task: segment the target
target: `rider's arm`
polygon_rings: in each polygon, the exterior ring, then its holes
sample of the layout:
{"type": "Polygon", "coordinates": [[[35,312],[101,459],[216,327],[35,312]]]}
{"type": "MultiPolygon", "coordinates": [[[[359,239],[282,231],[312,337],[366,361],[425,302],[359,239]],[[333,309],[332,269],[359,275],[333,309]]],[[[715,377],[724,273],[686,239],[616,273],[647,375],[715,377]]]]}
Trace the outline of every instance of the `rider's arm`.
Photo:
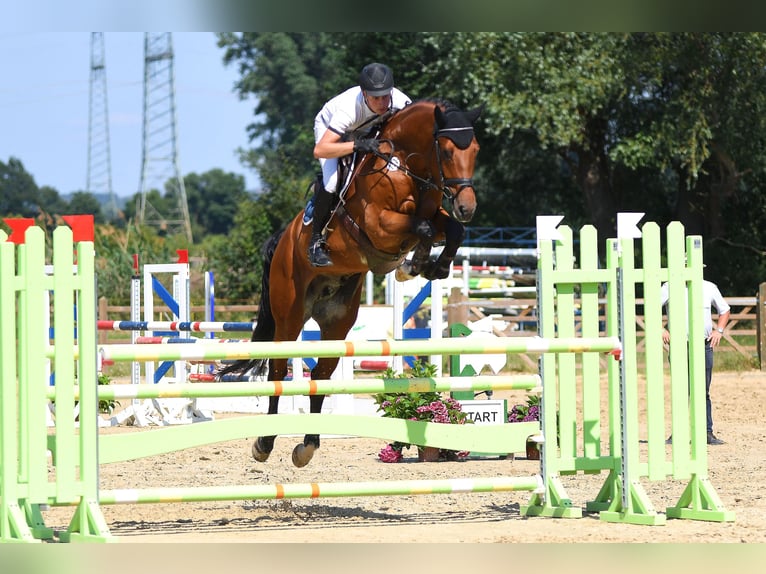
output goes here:
{"type": "Polygon", "coordinates": [[[354,141],[341,141],[341,136],[328,128],[316,144],[313,153],[315,158],[318,159],[340,158],[352,154],[354,150],[354,141]]]}

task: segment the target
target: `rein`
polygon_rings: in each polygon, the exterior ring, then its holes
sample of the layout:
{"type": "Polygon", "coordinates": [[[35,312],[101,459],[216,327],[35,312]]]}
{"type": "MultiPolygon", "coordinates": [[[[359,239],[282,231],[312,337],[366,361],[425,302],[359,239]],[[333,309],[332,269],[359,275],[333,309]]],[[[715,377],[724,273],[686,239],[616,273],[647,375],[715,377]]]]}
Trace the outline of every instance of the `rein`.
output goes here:
{"type": "MultiPolygon", "coordinates": [[[[443,196],[453,204],[462,190],[469,187],[473,187],[472,178],[445,178],[442,165],[441,150],[438,140],[439,137],[451,137],[446,132],[474,130],[471,126],[456,128],[445,128],[434,132],[434,140],[433,140],[441,185],[434,183],[431,178],[426,179],[416,174],[409,169],[406,164],[397,166],[398,169],[420,184],[418,189],[437,189],[441,192],[443,196]],[[455,193],[453,194],[451,188],[455,187],[455,193]]],[[[373,155],[386,161],[386,166],[376,169],[371,170],[366,174],[372,174],[383,171],[390,162],[393,156],[395,149],[392,141],[387,139],[379,140],[386,142],[391,146],[391,153],[387,154],[378,151],[372,152],[373,155]]]]}
{"type": "Polygon", "coordinates": [[[446,128],[439,130],[435,133],[434,143],[437,159],[437,163],[439,167],[439,175],[442,182],[441,193],[453,204],[457,197],[462,190],[469,187],[473,188],[472,178],[445,178],[444,176],[439,143],[438,142],[438,137],[451,137],[446,132],[473,130],[470,126],[458,128],[446,128]],[[451,194],[450,187],[456,187],[455,194],[451,194]]]}

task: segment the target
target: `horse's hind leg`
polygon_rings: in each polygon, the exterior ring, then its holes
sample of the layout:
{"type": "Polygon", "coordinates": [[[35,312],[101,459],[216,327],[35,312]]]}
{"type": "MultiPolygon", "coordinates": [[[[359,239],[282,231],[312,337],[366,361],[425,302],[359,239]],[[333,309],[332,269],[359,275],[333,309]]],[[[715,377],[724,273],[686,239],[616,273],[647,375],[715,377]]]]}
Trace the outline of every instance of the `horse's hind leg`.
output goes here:
{"type": "MultiPolygon", "coordinates": [[[[344,340],[356,320],[365,276],[358,274],[354,275],[340,278],[338,285],[334,287],[335,292],[324,298],[318,305],[314,306],[313,316],[320,328],[320,335],[322,340],[344,340]]],[[[303,443],[298,444],[293,451],[292,458],[293,464],[297,467],[303,467],[311,460],[316,449],[320,448],[320,436],[316,434],[306,434],[303,443]]],[[[312,379],[318,380],[330,379],[339,362],[339,357],[320,357],[311,373],[312,379]]],[[[310,400],[310,414],[320,414],[325,395],[311,395],[310,400]]]]}
{"type": "MultiPolygon", "coordinates": [[[[266,462],[270,455],[274,447],[276,435],[272,435],[270,436],[260,436],[255,439],[252,446],[252,455],[255,460],[259,462],[266,462]]],[[[269,396],[269,403],[268,414],[277,414],[278,408],[279,396],[269,396]]]]}
{"type": "MultiPolygon", "coordinates": [[[[252,446],[252,455],[255,460],[259,462],[266,462],[270,455],[274,447],[276,435],[270,435],[257,437],[252,446]]],[[[287,370],[287,359],[273,359],[269,361],[269,380],[276,380],[281,381],[285,378],[287,370]]],[[[279,395],[269,396],[269,402],[268,415],[278,414],[279,395]]]]}

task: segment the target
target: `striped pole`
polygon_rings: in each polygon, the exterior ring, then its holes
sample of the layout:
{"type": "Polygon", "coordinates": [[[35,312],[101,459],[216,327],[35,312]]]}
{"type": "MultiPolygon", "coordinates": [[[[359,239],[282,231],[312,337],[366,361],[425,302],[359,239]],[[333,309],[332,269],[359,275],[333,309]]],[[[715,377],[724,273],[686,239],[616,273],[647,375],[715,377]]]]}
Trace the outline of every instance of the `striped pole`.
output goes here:
{"type": "Polygon", "coordinates": [[[137,344],[188,344],[192,343],[217,344],[238,342],[249,342],[241,339],[207,339],[191,337],[187,338],[158,336],[138,336],[133,343],[137,344]]]}
{"type": "Polygon", "coordinates": [[[189,376],[189,382],[214,382],[218,381],[229,382],[248,382],[252,380],[250,375],[235,375],[231,374],[217,375],[213,373],[191,373],[189,376]]]}
{"type": "Polygon", "coordinates": [[[99,320],[97,323],[97,330],[130,331],[177,331],[200,332],[219,332],[223,331],[250,332],[254,329],[256,323],[248,322],[215,322],[207,321],[199,322],[177,321],[119,321],[99,320]]]}
{"type": "MultiPolygon", "coordinates": [[[[256,381],[250,384],[234,383],[205,383],[183,384],[165,383],[129,385],[98,385],[98,398],[102,400],[166,398],[197,398],[263,396],[302,396],[344,394],[450,392],[497,390],[523,390],[532,391],[540,388],[541,382],[539,375],[483,375],[468,377],[363,379],[348,381],[326,380],[256,381]]],[[[48,388],[48,398],[55,398],[55,388],[48,388]]],[[[75,397],[79,399],[79,387],[75,387],[75,397]]]]}
{"type": "Polygon", "coordinates": [[[333,341],[252,342],[217,345],[153,345],[141,346],[126,344],[100,345],[99,350],[102,360],[121,361],[157,361],[208,360],[271,358],[369,356],[394,356],[420,354],[552,353],[608,352],[618,355],[622,352],[619,337],[613,337],[543,339],[538,337],[480,338],[456,338],[436,340],[333,341]]]}
{"type": "Polygon", "coordinates": [[[450,479],[360,482],[314,483],[205,487],[164,487],[140,489],[124,489],[102,490],[98,493],[100,504],[125,504],[247,500],[275,500],[301,498],[410,495],[529,491],[539,492],[543,487],[539,476],[525,477],[497,477],[450,479]]]}

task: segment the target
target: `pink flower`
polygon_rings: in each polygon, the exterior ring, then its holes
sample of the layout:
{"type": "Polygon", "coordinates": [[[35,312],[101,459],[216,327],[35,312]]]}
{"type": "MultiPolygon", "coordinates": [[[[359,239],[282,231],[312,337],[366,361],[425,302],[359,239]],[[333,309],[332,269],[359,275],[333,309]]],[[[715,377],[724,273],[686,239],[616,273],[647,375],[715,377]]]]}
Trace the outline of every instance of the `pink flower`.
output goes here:
{"type": "Polygon", "coordinates": [[[379,458],[382,462],[391,463],[397,463],[401,461],[403,457],[401,451],[395,449],[389,444],[379,452],[379,458]]]}

